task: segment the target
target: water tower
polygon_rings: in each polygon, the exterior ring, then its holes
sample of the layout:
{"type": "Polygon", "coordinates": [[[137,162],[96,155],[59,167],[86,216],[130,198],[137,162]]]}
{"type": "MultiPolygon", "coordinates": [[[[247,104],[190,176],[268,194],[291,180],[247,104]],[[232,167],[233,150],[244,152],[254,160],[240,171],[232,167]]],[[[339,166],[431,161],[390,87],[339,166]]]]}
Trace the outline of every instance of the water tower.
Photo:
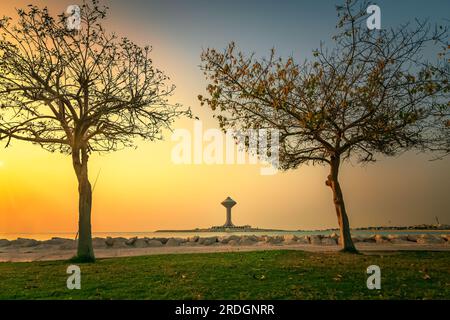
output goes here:
{"type": "Polygon", "coordinates": [[[237,204],[234,200],[229,197],[228,197],[221,203],[226,209],[226,223],[222,226],[225,227],[234,227],[234,226],[231,219],[231,208],[237,204]]]}

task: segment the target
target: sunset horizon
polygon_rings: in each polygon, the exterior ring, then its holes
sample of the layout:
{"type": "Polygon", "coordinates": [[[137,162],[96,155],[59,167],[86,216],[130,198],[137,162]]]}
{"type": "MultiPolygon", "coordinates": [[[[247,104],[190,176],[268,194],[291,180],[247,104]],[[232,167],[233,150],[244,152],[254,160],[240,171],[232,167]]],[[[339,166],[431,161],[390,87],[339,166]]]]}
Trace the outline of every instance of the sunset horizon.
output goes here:
{"type": "MultiPolygon", "coordinates": [[[[162,229],[188,229],[213,225],[221,220],[220,200],[229,194],[239,200],[236,217],[240,222],[260,227],[286,229],[317,229],[338,228],[329,192],[324,183],[328,174],[326,167],[302,166],[298,169],[269,176],[260,176],[260,164],[254,165],[176,165],[171,159],[171,152],[177,142],[171,141],[171,132],[165,130],[164,141],[146,142],[137,141],[137,149],[127,149],[103,155],[92,154],[89,172],[91,182],[98,178],[93,205],[93,231],[144,231],[162,229]],[[195,180],[195,188],[190,187],[195,180]]],[[[262,22],[258,20],[241,20],[243,32],[238,34],[229,12],[218,3],[209,8],[211,16],[203,22],[193,18],[202,13],[193,7],[187,8],[178,28],[173,26],[156,30],[151,25],[174,13],[175,4],[137,2],[132,7],[108,1],[110,11],[106,20],[110,32],[125,34],[131,29],[136,29],[129,38],[139,43],[153,45],[152,60],[171,78],[170,82],[176,86],[175,94],[170,99],[192,108],[193,114],[199,117],[206,129],[218,127],[208,110],[198,104],[197,95],[204,94],[205,81],[198,67],[201,50],[208,44],[220,47],[233,40],[246,52],[256,51],[266,56],[273,45],[281,56],[292,55],[300,60],[310,56],[313,50],[319,46],[320,35],[333,31],[336,21],[333,2],[320,4],[320,10],[310,3],[296,11],[296,4],[292,3],[276,12],[301,15],[297,18],[264,22],[268,29],[270,24],[276,27],[269,36],[258,36],[254,27],[262,22]],[[212,17],[224,24],[209,36],[206,27],[212,17]],[[306,20],[314,24],[317,35],[313,37],[302,27],[306,20]],[[286,33],[295,31],[298,40],[293,47],[286,33]],[[151,16],[135,15],[133,21],[126,18],[134,13],[146,11],[151,16]],[[314,22],[314,15],[319,13],[330,18],[314,22]],[[179,51],[183,50],[187,59],[178,59],[179,51]],[[176,43],[181,31],[184,35],[183,41],[176,43]],[[189,38],[190,45],[183,49],[184,43],[189,38]]],[[[436,215],[442,223],[450,224],[450,202],[446,196],[450,186],[450,172],[448,159],[432,161],[433,155],[419,155],[411,152],[396,158],[378,156],[379,162],[361,167],[355,161],[343,164],[342,185],[347,195],[350,220],[353,227],[392,225],[434,224],[436,215]],[[388,188],[383,184],[389,180],[388,188]]],[[[76,179],[67,156],[49,153],[25,142],[11,141],[10,146],[0,150],[0,232],[24,233],[29,232],[71,232],[77,229],[76,179]]],[[[409,8],[386,3],[385,24],[396,24],[395,19],[407,20],[409,8]]],[[[437,22],[446,5],[440,2],[435,6],[424,6],[423,17],[436,13],[433,17],[437,22]]],[[[70,2],[44,1],[51,13],[63,12],[70,2]]],[[[1,12],[17,19],[14,9],[31,1],[16,1],[14,5],[3,4],[1,12]]],[[[174,128],[184,128],[193,132],[193,120],[176,121],[174,128]]],[[[262,10],[271,4],[267,1],[256,10],[262,10]]]]}
{"type": "MultiPolygon", "coordinates": [[[[104,317],[106,311],[127,316],[142,307],[150,319],[290,319],[300,310],[329,315],[344,314],[363,300],[450,300],[450,107],[450,1],[288,0],[14,0],[0,3],[0,305],[34,313],[53,314],[56,303],[35,303],[29,308],[17,308],[16,300],[66,300],[63,310],[86,317],[91,300],[106,300],[97,310],[104,317]]],[[[427,307],[417,302],[397,305],[412,314],[427,307]]]]}

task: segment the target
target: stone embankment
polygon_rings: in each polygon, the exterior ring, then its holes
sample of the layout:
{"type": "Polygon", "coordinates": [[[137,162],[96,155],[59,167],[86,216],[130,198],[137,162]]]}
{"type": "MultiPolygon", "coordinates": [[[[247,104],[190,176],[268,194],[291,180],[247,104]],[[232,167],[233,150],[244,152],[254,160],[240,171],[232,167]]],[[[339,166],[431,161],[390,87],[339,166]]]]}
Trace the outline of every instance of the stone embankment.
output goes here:
{"type": "MultiPolygon", "coordinates": [[[[290,234],[277,236],[237,235],[205,237],[196,236],[188,238],[164,238],[160,237],[154,238],[123,238],[119,237],[113,238],[94,238],[93,241],[94,248],[114,248],[118,249],[135,248],[167,247],[190,246],[219,246],[226,245],[230,246],[287,245],[307,245],[334,246],[339,244],[339,236],[334,233],[330,235],[318,235],[298,236],[290,234]]],[[[390,235],[386,236],[377,234],[365,237],[357,236],[352,239],[356,243],[368,243],[390,245],[412,245],[416,244],[423,245],[450,245],[450,234],[434,235],[429,234],[413,235],[390,235]]],[[[46,249],[72,250],[76,248],[76,241],[71,239],[57,238],[41,241],[30,239],[19,238],[15,240],[0,239],[0,248],[7,249],[21,248],[46,249]]]]}

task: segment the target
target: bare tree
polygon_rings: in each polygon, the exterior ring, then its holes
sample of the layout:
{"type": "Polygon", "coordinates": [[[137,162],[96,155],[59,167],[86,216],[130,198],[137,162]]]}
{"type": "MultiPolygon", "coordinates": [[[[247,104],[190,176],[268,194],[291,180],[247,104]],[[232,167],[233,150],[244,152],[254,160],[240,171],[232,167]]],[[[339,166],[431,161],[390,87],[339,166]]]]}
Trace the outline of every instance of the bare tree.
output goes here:
{"type": "Polygon", "coordinates": [[[149,55],[150,47],[141,48],[128,39],[106,33],[101,24],[107,13],[107,8],[99,5],[98,1],[94,0],[81,5],[81,30],[67,30],[67,17],[63,14],[53,18],[46,9],[30,5],[26,10],[17,10],[19,20],[13,25],[8,17],[0,20],[0,98],[3,119],[0,125],[0,135],[7,140],[7,146],[15,139],[37,144],[52,152],[58,151],[71,155],[79,187],[79,233],[77,259],[91,261],[95,259],[92,245],[91,224],[92,190],[88,175],[88,156],[94,152],[108,152],[133,145],[133,138],[139,137],[151,141],[162,138],[162,130],[170,127],[176,117],[190,114],[188,110],[181,110],[180,106],[168,103],[168,99],[175,87],[166,85],[167,76],[154,67],[149,55]]]}
{"type": "MultiPolygon", "coordinates": [[[[441,160],[450,155],[450,102],[439,104],[433,114],[434,120],[430,126],[433,138],[425,145],[425,150],[429,150],[433,151],[438,155],[434,158],[441,160]]],[[[450,44],[447,42],[442,42],[442,50],[439,54],[441,62],[437,68],[433,68],[434,73],[442,78],[442,83],[447,86],[445,93],[448,93],[449,88],[450,70],[449,66],[450,58],[450,44]]]]}
{"type": "Polygon", "coordinates": [[[366,26],[366,2],[347,0],[344,5],[337,7],[339,21],[337,26],[338,32],[333,38],[335,45],[330,50],[322,46],[313,52],[314,58],[301,64],[295,63],[292,57],[287,59],[277,58],[273,49],[268,58],[258,58],[253,54],[248,55],[238,52],[233,42],[222,52],[212,49],[203,50],[201,67],[209,81],[207,89],[208,97],[199,96],[202,105],[207,104],[215,113],[222,128],[249,129],[274,128],[280,130],[280,165],[283,170],[294,169],[305,163],[328,165],[331,171],[325,183],[332,189],[334,204],[340,228],[340,241],[344,251],[355,252],[342,190],[339,181],[339,171],[343,161],[354,158],[362,162],[373,162],[377,154],[390,156],[415,148],[423,148],[436,138],[434,118],[437,109],[448,110],[449,104],[448,77],[443,76],[448,67],[448,61],[434,64],[428,63],[422,56],[426,49],[448,40],[447,27],[432,28],[428,22],[418,22],[387,30],[369,30],[366,26]]]}

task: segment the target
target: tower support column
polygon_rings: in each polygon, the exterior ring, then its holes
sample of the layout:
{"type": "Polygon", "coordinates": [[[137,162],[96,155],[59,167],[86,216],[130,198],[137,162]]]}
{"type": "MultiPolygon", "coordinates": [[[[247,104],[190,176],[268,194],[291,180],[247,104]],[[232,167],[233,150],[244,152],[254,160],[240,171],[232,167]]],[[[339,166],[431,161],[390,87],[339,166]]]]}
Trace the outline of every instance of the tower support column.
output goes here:
{"type": "Polygon", "coordinates": [[[226,209],[226,222],[224,225],[224,227],[234,227],[233,223],[232,225],[231,212],[231,208],[235,205],[237,204],[234,200],[229,197],[228,197],[221,203],[226,209]]]}

